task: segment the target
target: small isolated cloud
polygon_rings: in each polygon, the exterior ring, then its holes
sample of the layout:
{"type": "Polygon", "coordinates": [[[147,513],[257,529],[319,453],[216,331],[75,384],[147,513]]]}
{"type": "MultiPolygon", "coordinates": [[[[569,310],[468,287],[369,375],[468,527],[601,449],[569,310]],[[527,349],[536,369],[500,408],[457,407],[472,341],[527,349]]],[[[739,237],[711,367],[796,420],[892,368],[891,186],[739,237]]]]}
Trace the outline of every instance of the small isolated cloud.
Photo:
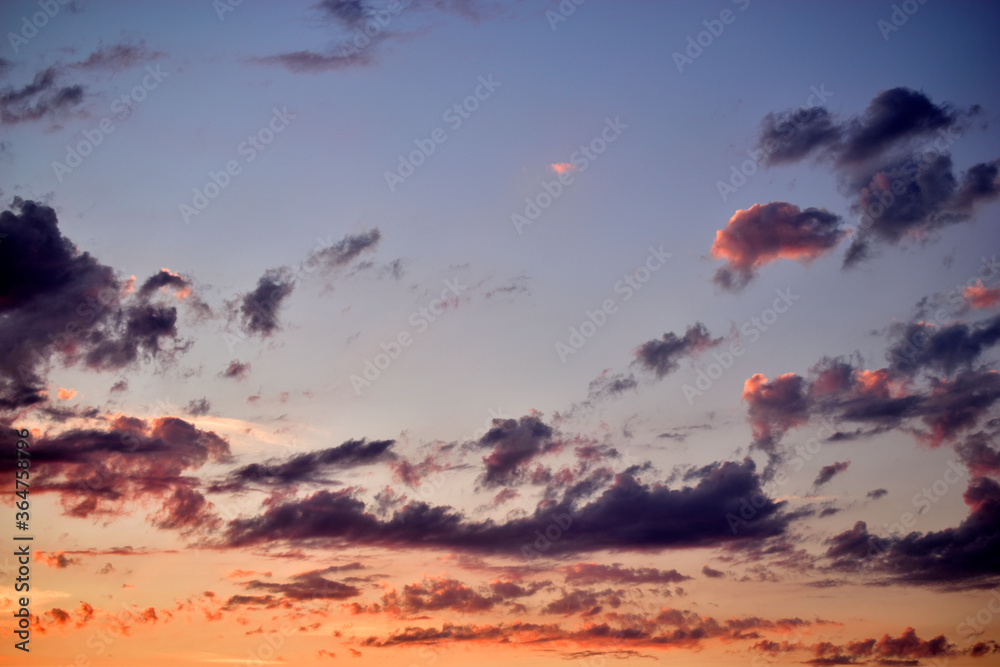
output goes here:
{"type": "Polygon", "coordinates": [[[577,166],[572,163],[554,163],[549,166],[556,174],[571,173],[577,170],[577,166]]]}
{"type": "Polygon", "coordinates": [[[232,360],[229,364],[227,368],[220,372],[218,376],[223,378],[241,380],[245,379],[248,375],[251,369],[251,365],[249,362],[245,363],[241,362],[238,360],[232,360]]]}
{"type": "Polygon", "coordinates": [[[831,251],[846,234],[841,217],[822,209],[810,208],[803,210],[792,204],[778,201],[765,204],[755,204],[748,209],[737,210],[724,229],[717,231],[711,253],[714,258],[725,260],[726,264],[716,271],[714,282],[725,290],[738,291],[755,278],[760,267],[780,259],[790,259],[809,262],[831,251]]]}
{"type": "Polygon", "coordinates": [[[60,400],[70,400],[77,395],[77,390],[70,388],[71,389],[61,388],[61,387],[57,389],[57,398],[60,400]]]}
{"type": "Polygon", "coordinates": [[[850,464],[850,461],[846,461],[842,462],[836,462],[827,466],[823,466],[814,481],[814,487],[818,487],[827,483],[835,476],[847,470],[850,464]]]}
{"type": "Polygon", "coordinates": [[[704,324],[698,322],[688,328],[682,337],[672,332],[665,333],[661,338],[648,341],[639,346],[636,351],[636,362],[642,367],[655,373],[657,378],[661,379],[679,368],[679,363],[682,358],[693,355],[722,343],[723,338],[712,338],[704,324]]]}

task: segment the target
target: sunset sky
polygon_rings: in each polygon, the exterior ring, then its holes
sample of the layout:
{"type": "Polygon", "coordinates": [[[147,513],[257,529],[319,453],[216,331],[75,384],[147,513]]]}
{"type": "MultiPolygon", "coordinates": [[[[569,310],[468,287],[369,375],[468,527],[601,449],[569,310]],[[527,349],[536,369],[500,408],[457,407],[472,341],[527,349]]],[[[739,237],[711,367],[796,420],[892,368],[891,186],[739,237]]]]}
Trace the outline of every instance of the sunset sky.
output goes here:
{"type": "Polygon", "coordinates": [[[248,665],[552,666],[857,664],[968,667],[1000,663],[1000,6],[989,2],[655,2],[651,0],[417,0],[199,1],[3,0],[0,9],[0,451],[4,493],[0,585],[0,664],[38,667],[248,665]],[[29,527],[16,528],[15,463],[21,430],[30,462],[29,527]],[[30,598],[30,653],[15,648],[20,596],[30,598]],[[30,544],[30,591],[15,592],[21,545],[30,544]]]}

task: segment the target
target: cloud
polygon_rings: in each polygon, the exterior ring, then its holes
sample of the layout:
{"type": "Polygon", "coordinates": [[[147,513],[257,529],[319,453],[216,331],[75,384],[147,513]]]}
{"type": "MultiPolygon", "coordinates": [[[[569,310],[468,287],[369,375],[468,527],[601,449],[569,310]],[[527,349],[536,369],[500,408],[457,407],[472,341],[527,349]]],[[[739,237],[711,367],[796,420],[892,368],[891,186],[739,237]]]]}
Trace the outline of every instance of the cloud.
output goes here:
{"type": "Polygon", "coordinates": [[[762,120],[760,137],[758,148],[768,153],[767,161],[768,165],[798,161],[820,148],[832,146],[840,139],[842,131],[830,113],[822,107],[810,107],[782,113],[770,113],[762,120]]]}
{"type": "Polygon", "coordinates": [[[349,440],[337,446],[293,456],[283,462],[272,460],[266,463],[252,463],[237,469],[230,474],[226,483],[214,486],[210,490],[215,491],[240,489],[251,483],[282,486],[307,482],[320,483],[325,481],[325,473],[330,470],[352,468],[396,459],[396,455],[390,450],[394,444],[394,440],[384,440],[368,442],[364,440],[349,440]]]}
{"type": "Polygon", "coordinates": [[[349,490],[337,491],[321,490],[307,497],[272,504],[260,516],[234,519],[227,527],[221,543],[233,547],[275,542],[379,545],[401,547],[444,547],[456,550],[516,554],[532,557],[608,549],[647,549],[690,546],[705,546],[781,534],[789,521],[778,503],[764,494],[752,459],[740,463],[724,462],[705,475],[696,486],[671,489],[661,485],[643,485],[626,473],[616,476],[613,484],[590,502],[576,506],[566,500],[541,503],[532,515],[497,523],[491,520],[474,522],[449,507],[413,501],[384,521],[366,510],[366,505],[349,490]],[[724,518],[729,514],[738,515],[742,501],[759,493],[762,501],[754,517],[735,534],[724,518]],[[543,536],[561,524],[559,539],[548,540],[543,536]]]}
{"type": "Polygon", "coordinates": [[[0,213],[0,326],[0,408],[12,409],[46,401],[42,371],[53,353],[59,351],[71,361],[83,353],[94,354],[107,342],[104,323],[126,316],[119,307],[123,287],[110,267],[102,264],[86,252],[80,253],[72,242],[60,233],[54,209],[29,201],[15,202],[17,212],[8,210],[0,213]]]}
{"type": "MultiPolygon", "coordinates": [[[[924,239],[931,231],[969,219],[981,205],[1000,197],[1000,160],[975,164],[960,177],[956,177],[948,150],[970,119],[981,111],[977,104],[966,110],[932,102],[925,93],[900,86],[876,94],[863,114],[843,120],[836,119],[822,106],[764,116],[757,150],[768,155],[767,164],[791,163],[815,155],[825,159],[839,176],[844,193],[853,201],[852,210],[861,221],[842,261],[845,269],[874,257],[878,245],[896,245],[907,239],[924,239]]],[[[738,272],[721,270],[715,279],[725,287],[747,276],[738,272]]]]}
{"type": "Polygon", "coordinates": [[[931,370],[950,375],[962,368],[969,369],[985,351],[1000,342],[1000,314],[981,323],[970,325],[958,322],[939,327],[926,322],[912,322],[902,326],[896,326],[890,329],[892,341],[888,351],[892,369],[911,376],[922,370],[931,370]]]}
{"type": "Polygon", "coordinates": [[[845,461],[843,462],[838,462],[822,467],[813,483],[814,487],[818,487],[827,483],[835,476],[847,470],[850,465],[850,461],[845,461]]]}
{"type": "Polygon", "coordinates": [[[200,430],[184,420],[173,417],[157,418],[150,423],[136,418],[119,416],[111,421],[106,429],[72,430],[40,437],[32,451],[32,491],[36,493],[58,492],[66,515],[76,517],[116,516],[126,511],[130,504],[145,499],[164,499],[163,512],[159,521],[166,527],[185,527],[194,524],[183,517],[192,516],[192,510],[209,507],[188,492],[194,481],[185,473],[199,468],[209,461],[224,462],[230,458],[229,442],[212,432],[200,430]]]}
{"type": "Polygon", "coordinates": [[[868,492],[866,495],[874,500],[880,499],[889,493],[885,488],[879,488],[868,492]]]}
{"type": "Polygon", "coordinates": [[[282,303],[293,291],[295,283],[286,269],[269,269],[258,281],[257,287],[252,291],[239,296],[239,313],[241,320],[241,326],[246,333],[266,337],[279,330],[278,311],[282,303]]]}
{"type": "Polygon", "coordinates": [[[151,276],[142,284],[137,293],[140,298],[147,299],[157,291],[166,291],[165,288],[175,288],[175,296],[182,300],[186,295],[190,293],[191,286],[189,281],[178,274],[173,273],[169,269],[163,268],[157,273],[151,276]]]}
{"type": "Polygon", "coordinates": [[[747,415],[753,431],[754,445],[767,452],[773,452],[783,434],[792,428],[807,422],[809,418],[809,405],[806,393],[805,379],[793,373],[787,373],[770,381],[762,374],[757,373],[745,381],[742,399],[748,404],[747,415]]]}
{"type": "Polygon", "coordinates": [[[381,232],[377,227],[358,235],[348,235],[333,245],[312,251],[305,260],[305,265],[309,267],[318,267],[327,272],[347,265],[363,253],[374,251],[381,239],[381,232]]]}
{"type": "MultiPolygon", "coordinates": [[[[723,338],[712,339],[705,325],[698,322],[688,328],[682,338],[671,332],[664,333],[661,339],[655,339],[645,342],[636,349],[636,362],[642,367],[655,373],[657,378],[661,379],[679,368],[679,360],[719,345],[723,342],[723,338]]],[[[622,385],[621,390],[632,387],[622,385]]]]}
{"type": "Polygon", "coordinates": [[[981,279],[974,285],[966,286],[963,290],[962,295],[967,306],[973,309],[989,309],[997,306],[1000,302],[1000,287],[992,288],[985,288],[981,279]]]}
{"type": "Polygon", "coordinates": [[[856,163],[881,155],[891,148],[917,137],[931,135],[936,131],[955,126],[962,116],[947,105],[935,105],[924,93],[903,87],[898,87],[881,92],[873,99],[862,117],[852,119],[844,124],[845,140],[838,148],[838,158],[843,163],[856,163]]]}
{"type": "Polygon", "coordinates": [[[165,53],[146,49],[145,44],[140,42],[136,44],[121,43],[108,46],[102,46],[90,54],[86,60],[73,63],[67,67],[85,70],[93,70],[117,72],[134,67],[146,61],[155,59],[165,56],[165,53]]]}
{"type": "Polygon", "coordinates": [[[202,416],[208,414],[211,410],[211,405],[207,398],[203,397],[199,399],[192,399],[189,403],[186,409],[187,413],[193,416],[202,416]]]}
{"type": "Polygon", "coordinates": [[[860,229],[845,254],[844,267],[850,267],[873,256],[875,244],[897,245],[907,239],[922,239],[934,230],[968,220],[978,207],[1000,196],[1000,180],[996,163],[981,163],[972,167],[959,179],[954,175],[951,157],[946,154],[936,154],[932,158],[928,152],[919,159],[913,156],[885,162],[849,179],[846,186],[848,193],[858,201],[851,209],[860,217],[860,229]]]}
{"type": "Polygon", "coordinates": [[[35,560],[53,568],[62,569],[81,562],[79,559],[73,558],[68,556],[62,551],[54,553],[41,551],[37,551],[34,556],[35,560]]]}
{"type": "Polygon", "coordinates": [[[553,430],[534,416],[525,416],[517,420],[512,419],[504,420],[499,423],[495,419],[494,426],[476,443],[479,448],[492,448],[491,453],[483,458],[485,471],[481,477],[481,482],[485,487],[509,486],[523,479],[528,464],[539,455],[555,450],[559,446],[552,440],[553,430]]]}
{"type": "Polygon", "coordinates": [[[81,85],[73,85],[61,86],[56,84],[58,71],[56,67],[49,67],[37,73],[31,83],[20,88],[8,87],[0,90],[0,124],[7,125],[38,121],[50,117],[60,116],[83,101],[85,88],[81,85]]]}
{"type": "Polygon", "coordinates": [[[792,259],[802,262],[809,262],[831,251],[846,234],[841,217],[822,209],[810,208],[803,210],[792,204],[778,201],[765,204],[755,204],[748,209],[737,210],[724,229],[718,230],[711,251],[713,258],[725,260],[725,265],[717,269],[713,281],[725,290],[739,291],[755,278],[760,267],[780,259],[792,259]]]}
{"type": "Polygon", "coordinates": [[[816,657],[806,663],[817,665],[843,665],[866,664],[862,659],[874,659],[877,665],[915,665],[920,664],[917,659],[942,656],[951,657],[959,654],[957,646],[949,642],[943,634],[928,640],[920,639],[912,627],[907,627],[899,637],[893,637],[887,633],[879,640],[871,638],[849,642],[845,645],[837,645],[830,642],[820,642],[812,647],[816,657]]]}
{"type": "Polygon", "coordinates": [[[261,605],[265,607],[273,607],[286,604],[291,601],[297,602],[319,600],[342,600],[361,595],[361,590],[352,585],[329,579],[323,576],[330,573],[332,569],[314,570],[295,575],[288,582],[282,583],[267,582],[256,579],[244,583],[245,590],[263,593],[259,595],[235,595],[230,597],[224,608],[232,609],[240,605],[261,605]]]}
{"type": "Polygon", "coordinates": [[[723,572],[715,569],[705,564],[702,569],[702,574],[709,578],[723,578],[726,574],[723,572]]]}
{"type": "Polygon", "coordinates": [[[867,569],[875,574],[888,577],[891,582],[961,589],[995,586],[1000,582],[1000,559],[995,558],[1000,551],[1000,484],[989,478],[979,477],[971,480],[963,496],[971,511],[959,526],[926,533],[912,532],[902,537],[880,537],[868,532],[866,523],[860,520],[849,530],[829,538],[825,557],[831,561],[830,568],[843,571],[867,569]]]}
{"type": "Polygon", "coordinates": [[[244,363],[237,360],[233,360],[229,363],[228,367],[219,373],[218,377],[229,379],[243,380],[249,375],[251,368],[250,362],[244,363]]]}
{"type": "Polygon", "coordinates": [[[652,567],[640,568],[624,567],[620,562],[609,565],[594,563],[578,563],[570,566],[564,566],[557,568],[564,576],[566,584],[589,585],[601,583],[642,584],[659,584],[678,583],[692,578],[681,574],[674,569],[668,570],[660,570],[652,567]]]}
{"type": "Polygon", "coordinates": [[[549,166],[556,174],[570,173],[575,172],[577,168],[575,164],[569,163],[554,163],[549,166]]]}

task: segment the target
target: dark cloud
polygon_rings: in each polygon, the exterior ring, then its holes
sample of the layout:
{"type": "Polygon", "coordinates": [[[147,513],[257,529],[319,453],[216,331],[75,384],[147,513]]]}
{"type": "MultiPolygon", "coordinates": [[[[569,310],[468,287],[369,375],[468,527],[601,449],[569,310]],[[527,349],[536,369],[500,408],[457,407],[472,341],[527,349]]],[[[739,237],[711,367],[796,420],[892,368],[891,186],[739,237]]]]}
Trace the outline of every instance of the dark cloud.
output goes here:
{"type": "Polygon", "coordinates": [[[270,269],[258,281],[257,287],[251,292],[242,295],[239,299],[239,314],[243,330],[250,334],[255,334],[265,337],[270,335],[279,329],[278,311],[282,303],[292,292],[296,284],[286,269],[270,269]]]}
{"type": "Polygon", "coordinates": [[[494,420],[494,426],[476,443],[479,448],[492,448],[491,453],[483,458],[485,471],[481,477],[481,482],[485,487],[508,486],[523,480],[528,465],[535,457],[558,448],[558,444],[552,441],[553,430],[534,416],[525,416],[517,420],[494,420]]]}
{"type": "Polygon", "coordinates": [[[843,145],[838,148],[838,158],[843,163],[856,163],[881,155],[891,148],[917,137],[929,135],[957,124],[961,115],[947,105],[935,105],[924,93],[903,87],[897,87],[879,93],[870,103],[864,115],[849,121],[843,126],[846,136],[843,145]]]}
{"type": "Polygon", "coordinates": [[[951,157],[947,154],[927,153],[922,156],[887,162],[850,179],[846,187],[849,195],[858,198],[853,210],[860,218],[859,229],[845,255],[844,266],[849,267],[874,255],[874,244],[882,243],[896,245],[909,238],[926,235],[931,231],[967,220],[981,204],[994,200],[1000,193],[996,162],[976,164],[959,179],[954,175],[951,157]]]}
{"type": "Polygon", "coordinates": [[[718,230],[711,251],[713,257],[725,260],[725,265],[717,269],[713,281],[722,288],[731,291],[739,291],[755,278],[760,267],[780,259],[793,259],[802,262],[811,261],[831,251],[846,234],[841,217],[822,209],[810,208],[803,210],[790,203],[777,201],[766,204],[755,204],[748,209],[736,211],[724,229],[718,230]]]}
{"type": "Polygon", "coordinates": [[[352,468],[396,459],[396,455],[391,450],[394,440],[386,440],[367,442],[363,440],[351,440],[331,448],[295,455],[283,462],[272,461],[265,463],[253,463],[237,469],[231,473],[227,482],[213,487],[211,491],[232,490],[239,489],[250,483],[274,485],[286,485],[309,482],[317,483],[325,481],[325,474],[331,470],[352,468]]]}
{"type": "Polygon", "coordinates": [[[313,543],[346,543],[403,546],[444,547],[458,550],[518,554],[530,557],[616,548],[624,549],[702,546],[782,534],[789,520],[781,510],[782,504],[765,496],[752,459],[739,463],[725,462],[694,486],[678,489],[643,485],[627,474],[617,475],[613,485],[589,503],[576,506],[564,501],[542,503],[532,515],[497,523],[493,521],[473,522],[451,508],[414,502],[397,511],[390,519],[381,520],[348,490],[337,492],[321,490],[306,498],[275,503],[257,517],[232,520],[225,531],[224,543],[233,547],[272,542],[313,543]],[[734,532],[726,516],[738,516],[746,497],[760,497],[756,514],[734,532]]]}
{"type": "Polygon", "coordinates": [[[57,68],[50,67],[37,73],[31,83],[20,88],[8,87],[0,90],[0,124],[9,125],[40,120],[50,117],[58,117],[84,100],[84,88],[80,85],[71,85],[61,86],[57,84],[57,68]]]}
{"type": "Polygon", "coordinates": [[[850,461],[845,461],[843,462],[838,462],[822,467],[813,483],[814,487],[818,487],[827,483],[835,476],[847,470],[850,465],[850,461]]]}
{"type": "Polygon", "coordinates": [[[102,340],[101,327],[117,310],[122,287],[111,268],[102,264],[86,252],[80,254],[72,242],[60,233],[56,214],[51,208],[28,201],[19,203],[19,212],[7,211],[0,213],[0,322],[0,408],[17,408],[45,400],[43,372],[53,352],[76,353],[91,340],[102,340]]]}
{"type": "Polygon", "coordinates": [[[142,284],[137,293],[139,297],[146,299],[160,289],[166,287],[176,288],[177,292],[183,293],[184,290],[190,288],[190,284],[188,280],[179,275],[173,273],[166,269],[161,269],[159,272],[151,276],[142,284]]]}
{"type": "MultiPolygon", "coordinates": [[[[39,438],[32,448],[32,491],[38,493],[58,493],[67,515],[81,517],[116,516],[129,509],[130,504],[141,498],[164,498],[163,510],[156,520],[164,527],[185,527],[195,525],[204,518],[209,507],[197,493],[187,493],[197,481],[186,474],[212,461],[223,462],[230,458],[229,442],[212,432],[200,430],[184,420],[173,417],[157,418],[150,423],[136,418],[120,416],[110,422],[106,429],[72,430],[39,438]]],[[[0,458],[12,458],[11,452],[3,452],[0,458]]]]}
{"type": "Polygon", "coordinates": [[[819,148],[831,146],[839,140],[842,131],[828,111],[821,107],[810,107],[782,113],[769,113],[762,121],[758,149],[766,151],[768,164],[778,164],[800,160],[819,148]]]}
{"type": "Polygon", "coordinates": [[[255,63],[267,65],[276,65],[284,68],[293,73],[318,73],[371,64],[373,56],[371,48],[363,50],[347,48],[335,53],[320,53],[308,50],[301,50],[252,59],[255,63]]]}
{"type": "Polygon", "coordinates": [[[867,664],[869,659],[880,665],[919,665],[919,659],[943,656],[949,658],[960,654],[956,645],[950,643],[943,634],[928,640],[920,639],[912,627],[907,627],[899,637],[893,637],[887,633],[879,640],[872,638],[850,642],[844,645],[837,645],[830,642],[820,642],[812,647],[816,657],[805,664],[819,665],[844,665],[867,664]]]}
{"type": "Polygon", "coordinates": [[[912,532],[902,537],[880,537],[867,531],[865,522],[860,521],[851,529],[829,539],[825,557],[831,560],[831,569],[846,571],[866,569],[893,582],[952,588],[978,588],[996,586],[1000,581],[1000,484],[990,478],[980,477],[971,481],[963,496],[971,511],[959,526],[926,533],[912,532]]]}
{"type": "Polygon", "coordinates": [[[193,416],[202,416],[208,414],[211,410],[211,405],[207,398],[203,397],[199,399],[192,399],[189,403],[186,409],[187,413],[193,416]]]}
{"type": "Polygon", "coordinates": [[[702,569],[702,574],[709,578],[721,578],[725,576],[724,572],[715,569],[705,564],[702,569]]]}
{"type": "Polygon", "coordinates": [[[373,251],[377,246],[381,238],[381,232],[377,227],[361,234],[355,235],[348,235],[333,245],[312,251],[305,261],[306,266],[313,267],[318,267],[325,271],[333,270],[347,265],[363,253],[373,251]]]}
{"type": "Polygon", "coordinates": [[[164,52],[150,52],[143,43],[133,44],[122,43],[108,46],[102,46],[96,50],[85,60],[74,63],[68,67],[86,70],[95,70],[117,72],[134,67],[144,62],[165,56],[164,52]]]}
{"type": "Polygon", "coordinates": [[[889,493],[885,488],[879,488],[868,492],[866,496],[875,500],[880,499],[889,493]]]}
{"type": "Polygon", "coordinates": [[[681,574],[674,569],[668,570],[660,570],[652,567],[638,568],[625,567],[619,563],[609,565],[593,563],[578,563],[571,566],[565,566],[558,568],[565,578],[565,583],[579,585],[591,585],[601,583],[640,584],[662,584],[677,583],[692,578],[681,574]]]}
{"type": "Polygon", "coordinates": [[[806,390],[806,382],[804,378],[793,373],[786,373],[770,381],[762,374],[756,374],[746,380],[742,398],[748,404],[747,415],[752,428],[755,446],[766,452],[772,453],[785,432],[808,421],[810,407],[806,390]]]}
{"type": "Polygon", "coordinates": [[[693,355],[721,344],[724,338],[712,338],[707,329],[702,323],[698,322],[688,328],[683,336],[670,332],[663,334],[662,338],[648,341],[639,346],[636,351],[636,362],[642,367],[655,373],[658,378],[662,378],[678,369],[680,360],[685,357],[693,355]]]}
{"type": "Polygon", "coordinates": [[[241,362],[238,360],[232,360],[229,364],[227,368],[219,373],[218,376],[229,379],[243,380],[248,376],[251,369],[251,365],[249,362],[245,363],[241,362]]]}

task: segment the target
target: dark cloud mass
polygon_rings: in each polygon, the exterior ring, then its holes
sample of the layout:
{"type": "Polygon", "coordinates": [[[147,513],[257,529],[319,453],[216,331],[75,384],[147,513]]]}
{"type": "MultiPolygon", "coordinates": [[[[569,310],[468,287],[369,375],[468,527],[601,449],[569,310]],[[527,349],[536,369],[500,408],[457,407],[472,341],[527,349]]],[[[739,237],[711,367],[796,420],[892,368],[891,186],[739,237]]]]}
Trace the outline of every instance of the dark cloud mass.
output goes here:
{"type": "Polygon", "coordinates": [[[535,556],[583,552],[609,548],[638,549],[709,545],[781,534],[789,521],[778,504],[764,494],[752,460],[739,463],[726,462],[716,467],[694,486],[677,489],[642,484],[628,474],[617,475],[613,484],[588,504],[574,505],[565,500],[541,504],[532,515],[499,523],[490,520],[474,522],[449,507],[412,502],[384,521],[368,511],[364,503],[348,490],[337,492],[321,490],[308,497],[274,504],[258,517],[232,520],[225,531],[224,543],[231,547],[274,542],[330,544],[348,543],[403,547],[444,547],[458,550],[535,556]],[[742,504],[751,496],[760,498],[756,514],[735,532],[725,517],[739,514],[742,504]],[[560,538],[549,541],[544,531],[554,532],[552,526],[559,528],[560,538]]]}
{"type": "Polygon", "coordinates": [[[518,420],[509,419],[496,423],[478,442],[479,447],[492,449],[492,453],[482,458],[486,469],[481,478],[482,484],[487,487],[508,486],[523,479],[527,465],[537,456],[555,449],[559,446],[552,440],[553,430],[534,416],[526,416],[518,420]]]}
{"type": "Polygon", "coordinates": [[[57,350],[69,354],[79,352],[78,344],[101,339],[100,328],[117,308],[122,287],[111,268],[102,264],[87,253],[78,252],[72,242],[60,233],[55,210],[29,201],[21,203],[19,212],[7,210],[0,214],[0,325],[0,407],[11,409],[45,400],[43,371],[52,353],[57,350]]]}
{"type": "Polygon", "coordinates": [[[827,466],[823,466],[814,481],[814,487],[818,487],[827,483],[835,476],[847,470],[850,464],[850,461],[846,461],[842,462],[836,462],[827,466]]]}

